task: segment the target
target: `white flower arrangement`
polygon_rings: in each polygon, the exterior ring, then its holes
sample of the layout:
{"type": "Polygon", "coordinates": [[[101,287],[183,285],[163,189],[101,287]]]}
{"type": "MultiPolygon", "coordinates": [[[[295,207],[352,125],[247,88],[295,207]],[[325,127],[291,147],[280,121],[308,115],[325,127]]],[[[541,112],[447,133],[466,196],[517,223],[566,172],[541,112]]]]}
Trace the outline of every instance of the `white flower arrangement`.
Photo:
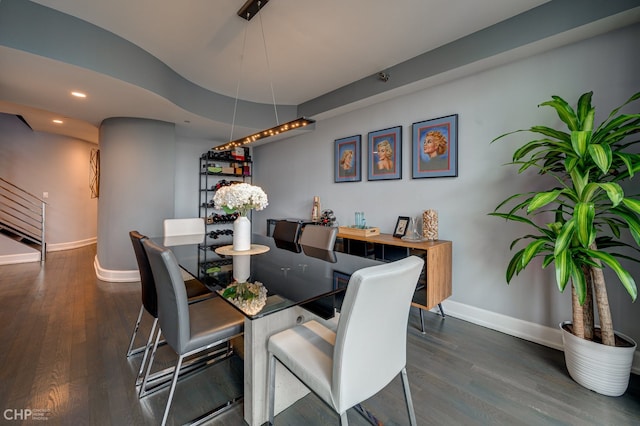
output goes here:
{"type": "Polygon", "coordinates": [[[268,204],[267,194],[258,186],[251,185],[246,183],[239,183],[228,186],[225,186],[217,190],[214,196],[213,200],[215,208],[222,209],[228,214],[237,211],[241,216],[246,216],[249,210],[254,209],[259,211],[264,209],[268,204]]]}
{"type": "Polygon", "coordinates": [[[265,306],[267,297],[267,290],[261,282],[257,281],[253,283],[247,282],[240,283],[235,282],[226,287],[222,294],[222,296],[229,300],[243,311],[249,315],[256,315],[265,306]]]}

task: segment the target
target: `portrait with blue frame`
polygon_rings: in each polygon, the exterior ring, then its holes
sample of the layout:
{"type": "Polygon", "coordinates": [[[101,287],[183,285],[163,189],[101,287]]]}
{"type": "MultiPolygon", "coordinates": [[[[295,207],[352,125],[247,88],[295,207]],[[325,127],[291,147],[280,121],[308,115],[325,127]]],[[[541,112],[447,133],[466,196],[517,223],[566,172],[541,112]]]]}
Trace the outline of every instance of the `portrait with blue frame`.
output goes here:
{"type": "Polygon", "coordinates": [[[402,161],[402,130],[401,126],[397,126],[389,128],[368,133],[368,180],[377,180],[402,179],[402,161]]]}
{"type": "Polygon", "coordinates": [[[335,182],[352,182],[361,180],[361,135],[356,135],[335,140],[334,147],[334,178],[335,182]]]}
{"type": "Polygon", "coordinates": [[[455,177],[458,173],[457,161],[458,141],[458,114],[413,123],[412,128],[413,133],[412,148],[412,178],[447,177],[455,177]]]}

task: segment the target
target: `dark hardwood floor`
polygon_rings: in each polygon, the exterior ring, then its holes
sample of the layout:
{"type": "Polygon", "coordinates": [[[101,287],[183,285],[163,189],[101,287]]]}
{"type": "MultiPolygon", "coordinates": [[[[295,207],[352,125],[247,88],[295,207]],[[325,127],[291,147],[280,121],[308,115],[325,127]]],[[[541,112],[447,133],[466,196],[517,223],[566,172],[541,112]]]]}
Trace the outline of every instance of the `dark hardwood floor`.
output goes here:
{"type": "MultiPolygon", "coordinates": [[[[167,395],[166,390],[138,400],[133,389],[140,358],[126,359],[125,353],[140,304],[139,283],[108,283],[96,279],[93,267],[95,245],[84,248],[50,253],[46,262],[0,266],[0,425],[37,424],[36,417],[47,420],[47,425],[152,425],[160,422],[167,395]],[[26,415],[26,408],[32,413],[23,423],[18,417],[26,415]]],[[[449,317],[444,320],[434,314],[426,313],[427,334],[420,334],[417,312],[413,308],[408,331],[408,373],[419,425],[640,425],[640,377],[633,375],[627,393],[617,398],[601,396],[574,383],[567,374],[561,352],[449,317]]],[[[179,382],[170,416],[170,424],[182,423],[216,406],[241,390],[242,362],[236,357],[179,382]]],[[[339,425],[338,417],[313,395],[309,395],[276,417],[276,425],[339,425]]],[[[364,404],[386,425],[408,425],[399,378],[364,404]]],[[[210,423],[218,425],[242,425],[242,407],[236,407],[210,423]]],[[[168,347],[159,350],[160,365],[169,365],[175,358],[168,347]]],[[[357,426],[368,424],[361,415],[351,409],[348,415],[351,424],[357,426]]],[[[145,317],[138,339],[141,344],[146,335],[150,319],[145,317]]]]}

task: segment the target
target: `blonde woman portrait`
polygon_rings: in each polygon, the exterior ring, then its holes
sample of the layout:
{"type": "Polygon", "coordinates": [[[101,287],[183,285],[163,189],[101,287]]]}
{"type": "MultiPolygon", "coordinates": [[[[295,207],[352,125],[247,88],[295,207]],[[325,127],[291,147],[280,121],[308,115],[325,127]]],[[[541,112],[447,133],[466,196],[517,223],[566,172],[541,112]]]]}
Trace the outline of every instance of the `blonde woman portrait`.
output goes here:
{"type": "Polygon", "coordinates": [[[368,151],[367,155],[368,175],[368,180],[382,180],[401,179],[402,159],[402,126],[397,126],[368,133],[368,151]]]}
{"type": "Polygon", "coordinates": [[[458,176],[457,154],[458,148],[458,114],[412,123],[412,178],[449,177],[458,176]]]}
{"type": "Polygon", "coordinates": [[[355,176],[355,170],[353,167],[353,150],[349,149],[345,149],[342,153],[339,164],[339,176],[344,177],[355,176]]]}
{"type": "Polygon", "coordinates": [[[380,171],[393,171],[394,167],[393,156],[393,149],[390,143],[386,138],[377,144],[377,155],[378,159],[377,164],[377,169],[380,171]]]}
{"type": "Polygon", "coordinates": [[[333,165],[335,182],[356,182],[361,180],[361,135],[357,135],[334,140],[334,163],[333,165]]]}
{"type": "Polygon", "coordinates": [[[420,170],[423,171],[428,170],[432,171],[439,170],[445,170],[449,169],[449,162],[448,153],[449,145],[446,132],[439,130],[431,130],[424,133],[422,151],[420,158],[420,170]]]}

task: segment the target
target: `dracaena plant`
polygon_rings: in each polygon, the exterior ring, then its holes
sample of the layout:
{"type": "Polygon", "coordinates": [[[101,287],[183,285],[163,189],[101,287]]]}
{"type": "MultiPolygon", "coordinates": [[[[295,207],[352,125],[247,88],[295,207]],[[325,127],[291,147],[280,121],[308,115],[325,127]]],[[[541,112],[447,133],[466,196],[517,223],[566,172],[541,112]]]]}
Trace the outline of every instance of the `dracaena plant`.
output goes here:
{"type": "Polygon", "coordinates": [[[606,120],[594,130],[594,108],[591,103],[592,91],[580,96],[575,110],[561,97],[555,96],[539,105],[554,108],[566,128],[556,129],[545,126],[536,126],[498,136],[493,142],[518,132],[530,132],[536,134],[536,139],[527,142],[514,152],[511,164],[519,167],[518,174],[535,167],[539,174],[555,177],[555,185],[547,190],[513,195],[500,203],[490,215],[530,225],[533,231],[511,242],[511,250],[521,247],[513,256],[507,268],[506,279],[508,283],[529,265],[534,258],[541,257],[543,267],[554,265],[557,285],[561,293],[570,282],[572,290],[573,333],[577,336],[615,346],[615,339],[603,268],[608,267],[613,271],[634,302],[637,296],[637,286],[631,274],[620,264],[620,258],[637,262],[640,243],[640,198],[638,193],[626,194],[620,183],[633,179],[640,180],[640,156],[634,148],[640,141],[637,134],[640,130],[640,114],[618,114],[621,108],[639,99],[640,92],[633,95],[621,106],[612,111],[606,120]],[[599,315],[601,337],[597,337],[594,321],[594,303],[599,315]],[[538,224],[537,215],[554,218],[551,223],[538,224]],[[634,243],[623,238],[628,231],[634,243]],[[630,249],[634,256],[625,255],[630,249]]]}

